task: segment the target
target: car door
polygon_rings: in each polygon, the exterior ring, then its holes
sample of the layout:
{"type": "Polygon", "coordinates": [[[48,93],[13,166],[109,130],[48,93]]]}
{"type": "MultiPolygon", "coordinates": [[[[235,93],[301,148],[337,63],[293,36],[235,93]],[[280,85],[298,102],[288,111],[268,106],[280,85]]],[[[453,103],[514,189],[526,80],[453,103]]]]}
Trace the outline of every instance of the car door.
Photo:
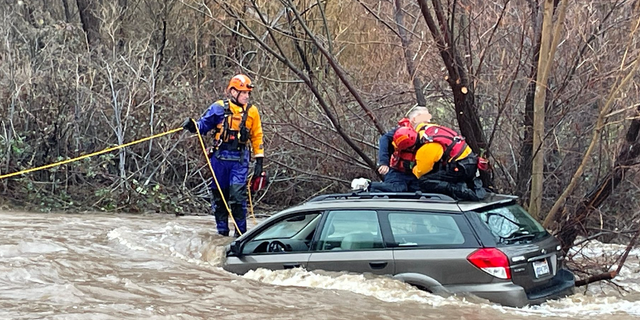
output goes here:
{"type": "Polygon", "coordinates": [[[468,282],[469,277],[481,272],[467,262],[466,257],[479,246],[477,241],[463,216],[459,214],[418,211],[388,211],[383,216],[384,226],[389,228],[392,236],[390,246],[393,246],[393,251],[397,275],[410,274],[417,274],[425,276],[434,280],[441,285],[448,285],[468,282]]]}
{"type": "Polygon", "coordinates": [[[307,265],[308,270],[344,271],[362,273],[366,272],[380,275],[393,274],[394,264],[392,251],[386,248],[382,235],[377,211],[371,210],[334,210],[326,212],[323,226],[314,244],[313,249],[307,265]]]}
{"type": "Polygon", "coordinates": [[[321,219],[321,212],[300,212],[287,215],[264,226],[260,226],[260,230],[238,244],[242,253],[238,256],[228,256],[223,269],[239,274],[243,274],[250,270],[261,268],[273,270],[289,269],[298,267],[305,268],[311,252],[310,246],[315,234],[318,224],[321,219]]]}

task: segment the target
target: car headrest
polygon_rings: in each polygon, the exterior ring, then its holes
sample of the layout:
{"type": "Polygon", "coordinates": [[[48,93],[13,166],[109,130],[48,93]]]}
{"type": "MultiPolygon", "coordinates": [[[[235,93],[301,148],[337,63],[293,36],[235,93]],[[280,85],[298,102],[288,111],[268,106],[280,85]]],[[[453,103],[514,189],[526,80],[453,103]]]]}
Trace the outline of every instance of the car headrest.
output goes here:
{"type": "Polygon", "coordinates": [[[374,248],[374,244],[376,240],[374,235],[368,232],[359,232],[355,233],[351,233],[346,235],[343,239],[340,246],[344,250],[367,249],[374,248]]]}

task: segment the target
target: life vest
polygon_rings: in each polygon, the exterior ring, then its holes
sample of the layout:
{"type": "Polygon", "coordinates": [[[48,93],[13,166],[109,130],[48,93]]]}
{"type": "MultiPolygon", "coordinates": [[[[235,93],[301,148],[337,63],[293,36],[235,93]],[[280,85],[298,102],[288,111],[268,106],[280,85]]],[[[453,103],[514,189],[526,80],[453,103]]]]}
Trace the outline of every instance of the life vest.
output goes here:
{"type": "Polygon", "coordinates": [[[249,105],[244,107],[242,112],[238,113],[234,113],[230,108],[228,99],[223,99],[224,118],[222,126],[217,133],[215,139],[216,148],[228,150],[241,150],[245,147],[250,135],[248,128],[245,126],[249,111],[254,105],[249,105]]]}
{"type": "Polygon", "coordinates": [[[415,165],[415,151],[411,151],[403,150],[404,151],[395,150],[393,154],[391,155],[390,160],[390,164],[389,166],[395,170],[405,173],[411,173],[413,168],[415,165]]]}
{"type": "Polygon", "coordinates": [[[444,149],[443,157],[440,161],[444,163],[459,160],[458,157],[460,157],[465,150],[467,146],[465,139],[452,129],[443,126],[432,124],[427,124],[419,128],[420,142],[422,144],[429,142],[435,142],[440,144],[444,149]]]}

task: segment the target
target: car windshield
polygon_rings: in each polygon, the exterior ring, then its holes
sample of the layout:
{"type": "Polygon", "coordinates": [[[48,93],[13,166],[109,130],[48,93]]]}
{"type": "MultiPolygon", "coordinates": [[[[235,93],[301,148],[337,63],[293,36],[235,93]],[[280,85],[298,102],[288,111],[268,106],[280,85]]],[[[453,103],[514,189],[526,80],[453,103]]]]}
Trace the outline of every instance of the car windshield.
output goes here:
{"type": "Polygon", "coordinates": [[[488,227],[499,243],[507,244],[520,243],[526,243],[544,237],[549,233],[519,205],[515,204],[507,206],[490,208],[490,210],[479,212],[480,218],[488,227]]]}
{"type": "Polygon", "coordinates": [[[260,234],[253,239],[257,240],[272,239],[277,238],[282,239],[291,238],[297,234],[312,222],[315,218],[321,216],[317,213],[313,213],[311,214],[299,215],[285,219],[276,223],[269,227],[260,234]]]}

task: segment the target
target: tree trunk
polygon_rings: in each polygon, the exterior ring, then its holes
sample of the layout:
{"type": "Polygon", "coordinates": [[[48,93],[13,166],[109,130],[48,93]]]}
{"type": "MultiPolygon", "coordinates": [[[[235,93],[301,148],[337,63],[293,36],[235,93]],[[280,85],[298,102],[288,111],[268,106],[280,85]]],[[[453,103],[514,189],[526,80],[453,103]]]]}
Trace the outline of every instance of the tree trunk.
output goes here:
{"type": "Polygon", "coordinates": [[[62,0],[62,2],[64,10],[65,18],[65,22],[70,23],[72,19],[71,16],[68,0],[62,0]]]}
{"type": "MultiPolygon", "coordinates": [[[[620,69],[621,73],[616,80],[614,85],[599,111],[590,145],[587,149],[580,164],[573,175],[569,184],[553,205],[544,221],[543,226],[549,228],[552,222],[558,219],[556,214],[564,204],[569,195],[572,193],[584,171],[585,166],[591,155],[597,140],[601,139],[605,121],[611,111],[618,94],[626,91],[629,83],[637,73],[640,68],[640,56],[636,56],[635,60],[631,66],[625,66],[626,60],[626,54],[623,58],[620,69]]],[[[635,145],[631,145],[628,149],[623,147],[621,157],[616,161],[616,165],[628,165],[628,160],[631,156],[636,157],[638,152],[635,145]]],[[[578,220],[570,226],[574,228],[585,219],[593,204],[590,202],[583,202],[585,209],[577,212],[587,212],[582,220],[578,220]]],[[[634,36],[640,25],[640,19],[632,21],[630,38],[634,36]]],[[[628,132],[626,139],[626,143],[634,143],[638,133],[628,132]]],[[[561,15],[565,12],[566,2],[562,2],[561,15]]],[[[634,12],[640,9],[640,3],[635,2],[634,12]]],[[[575,232],[567,231],[570,238],[572,232],[575,240],[575,232]]],[[[565,247],[572,244],[564,242],[565,247]]],[[[615,169],[614,176],[618,176],[615,169]]],[[[612,192],[609,190],[602,190],[605,192],[612,192]]],[[[631,128],[635,127],[632,122],[631,128]]],[[[558,37],[556,29],[556,40],[558,37]]],[[[634,121],[637,117],[638,109],[634,121]]],[[[617,172],[621,174],[625,172],[617,172]]],[[[623,179],[620,175],[619,179],[623,179]]],[[[616,182],[613,187],[618,184],[616,182]]],[[[599,190],[596,194],[600,194],[599,190]]]]}
{"type": "Polygon", "coordinates": [[[533,127],[531,181],[531,194],[528,209],[532,216],[538,220],[540,220],[544,176],[543,172],[544,166],[544,150],[543,146],[544,134],[544,120],[545,116],[544,103],[546,99],[546,92],[547,76],[543,71],[552,60],[549,55],[551,48],[551,41],[553,10],[552,0],[545,0],[544,5],[544,15],[541,36],[539,55],[537,63],[537,71],[536,84],[533,108],[533,127]]]}
{"type": "Polygon", "coordinates": [[[99,20],[96,15],[97,9],[97,0],[76,0],[79,12],[81,24],[87,38],[87,42],[89,46],[89,49],[96,47],[100,41],[100,25],[99,20]]]}
{"type": "MultiPolygon", "coordinates": [[[[466,141],[475,152],[480,152],[487,148],[486,138],[482,129],[476,107],[473,84],[469,80],[468,76],[461,58],[456,48],[456,43],[452,36],[451,27],[446,18],[441,1],[437,0],[432,0],[435,15],[432,15],[426,0],[419,0],[418,2],[423,16],[432,35],[448,72],[447,81],[452,89],[457,119],[461,133],[466,139],[466,141]]],[[[488,187],[494,186],[490,175],[482,170],[481,175],[484,185],[488,187]]],[[[453,20],[456,17],[450,16],[449,19],[453,20]]]]}
{"type": "Polygon", "coordinates": [[[128,9],[128,0],[118,0],[118,4],[121,12],[118,18],[119,25],[117,34],[119,35],[119,39],[116,39],[116,45],[119,52],[123,52],[125,48],[125,45],[127,41],[127,35],[125,31],[125,22],[126,24],[125,17],[126,12],[128,9]]]}
{"type": "Polygon", "coordinates": [[[417,105],[422,106],[426,106],[426,99],[422,90],[422,83],[416,74],[416,68],[412,57],[413,53],[409,47],[410,43],[408,36],[407,36],[404,24],[404,16],[402,8],[402,0],[395,0],[395,19],[404,54],[405,62],[409,76],[411,77],[415,92],[417,105]]]}
{"type": "Polygon", "coordinates": [[[627,171],[636,160],[640,154],[640,141],[638,141],[638,135],[640,131],[640,106],[638,106],[636,115],[632,121],[625,137],[625,141],[617,158],[614,167],[596,187],[588,194],[582,200],[573,214],[565,211],[558,219],[559,229],[557,236],[561,241],[565,252],[570,248],[578,235],[584,232],[584,224],[590,214],[602,204],[623,180],[627,171]]]}
{"type": "Polygon", "coordinates": [[[529,5],[530,3],[532,22],[532,29],[536,42],[532,50],[531,57],[531,68],[529,76],[531,80],[527,88],[527,92],[525,100],[525,107],[523,123],[524,133],[520,150],[519,156],[515,194],[521,198],[523,203],[528,203],[530,188],[529,190],[531,175],[533,151],[533,114],[536,83],[533,79],[536,79],[538,71],[537,67],[537,63],[539,59],[539,55],[541,36],[541,28],[539,16],[540,13],[537,1],[530,0],[529,5]]]}
{"type": "Polygon", "coordinates": [[[540,219],[543,193],[544,172],[544,147],[545,125],[545,111],[546,95],[548,88],[547,84],[560,36],[560,31],[563,24],[567,6],[567,1],[562,1],[555,23],[554,24],[553,17],[558,1],[550,0],[545,0],[543,9],[544,13],[541,35],[535,95],[534,102],[533,135],[533,158],[532,165],[531,194],[529,211],[534,218],[540,219]]]}

